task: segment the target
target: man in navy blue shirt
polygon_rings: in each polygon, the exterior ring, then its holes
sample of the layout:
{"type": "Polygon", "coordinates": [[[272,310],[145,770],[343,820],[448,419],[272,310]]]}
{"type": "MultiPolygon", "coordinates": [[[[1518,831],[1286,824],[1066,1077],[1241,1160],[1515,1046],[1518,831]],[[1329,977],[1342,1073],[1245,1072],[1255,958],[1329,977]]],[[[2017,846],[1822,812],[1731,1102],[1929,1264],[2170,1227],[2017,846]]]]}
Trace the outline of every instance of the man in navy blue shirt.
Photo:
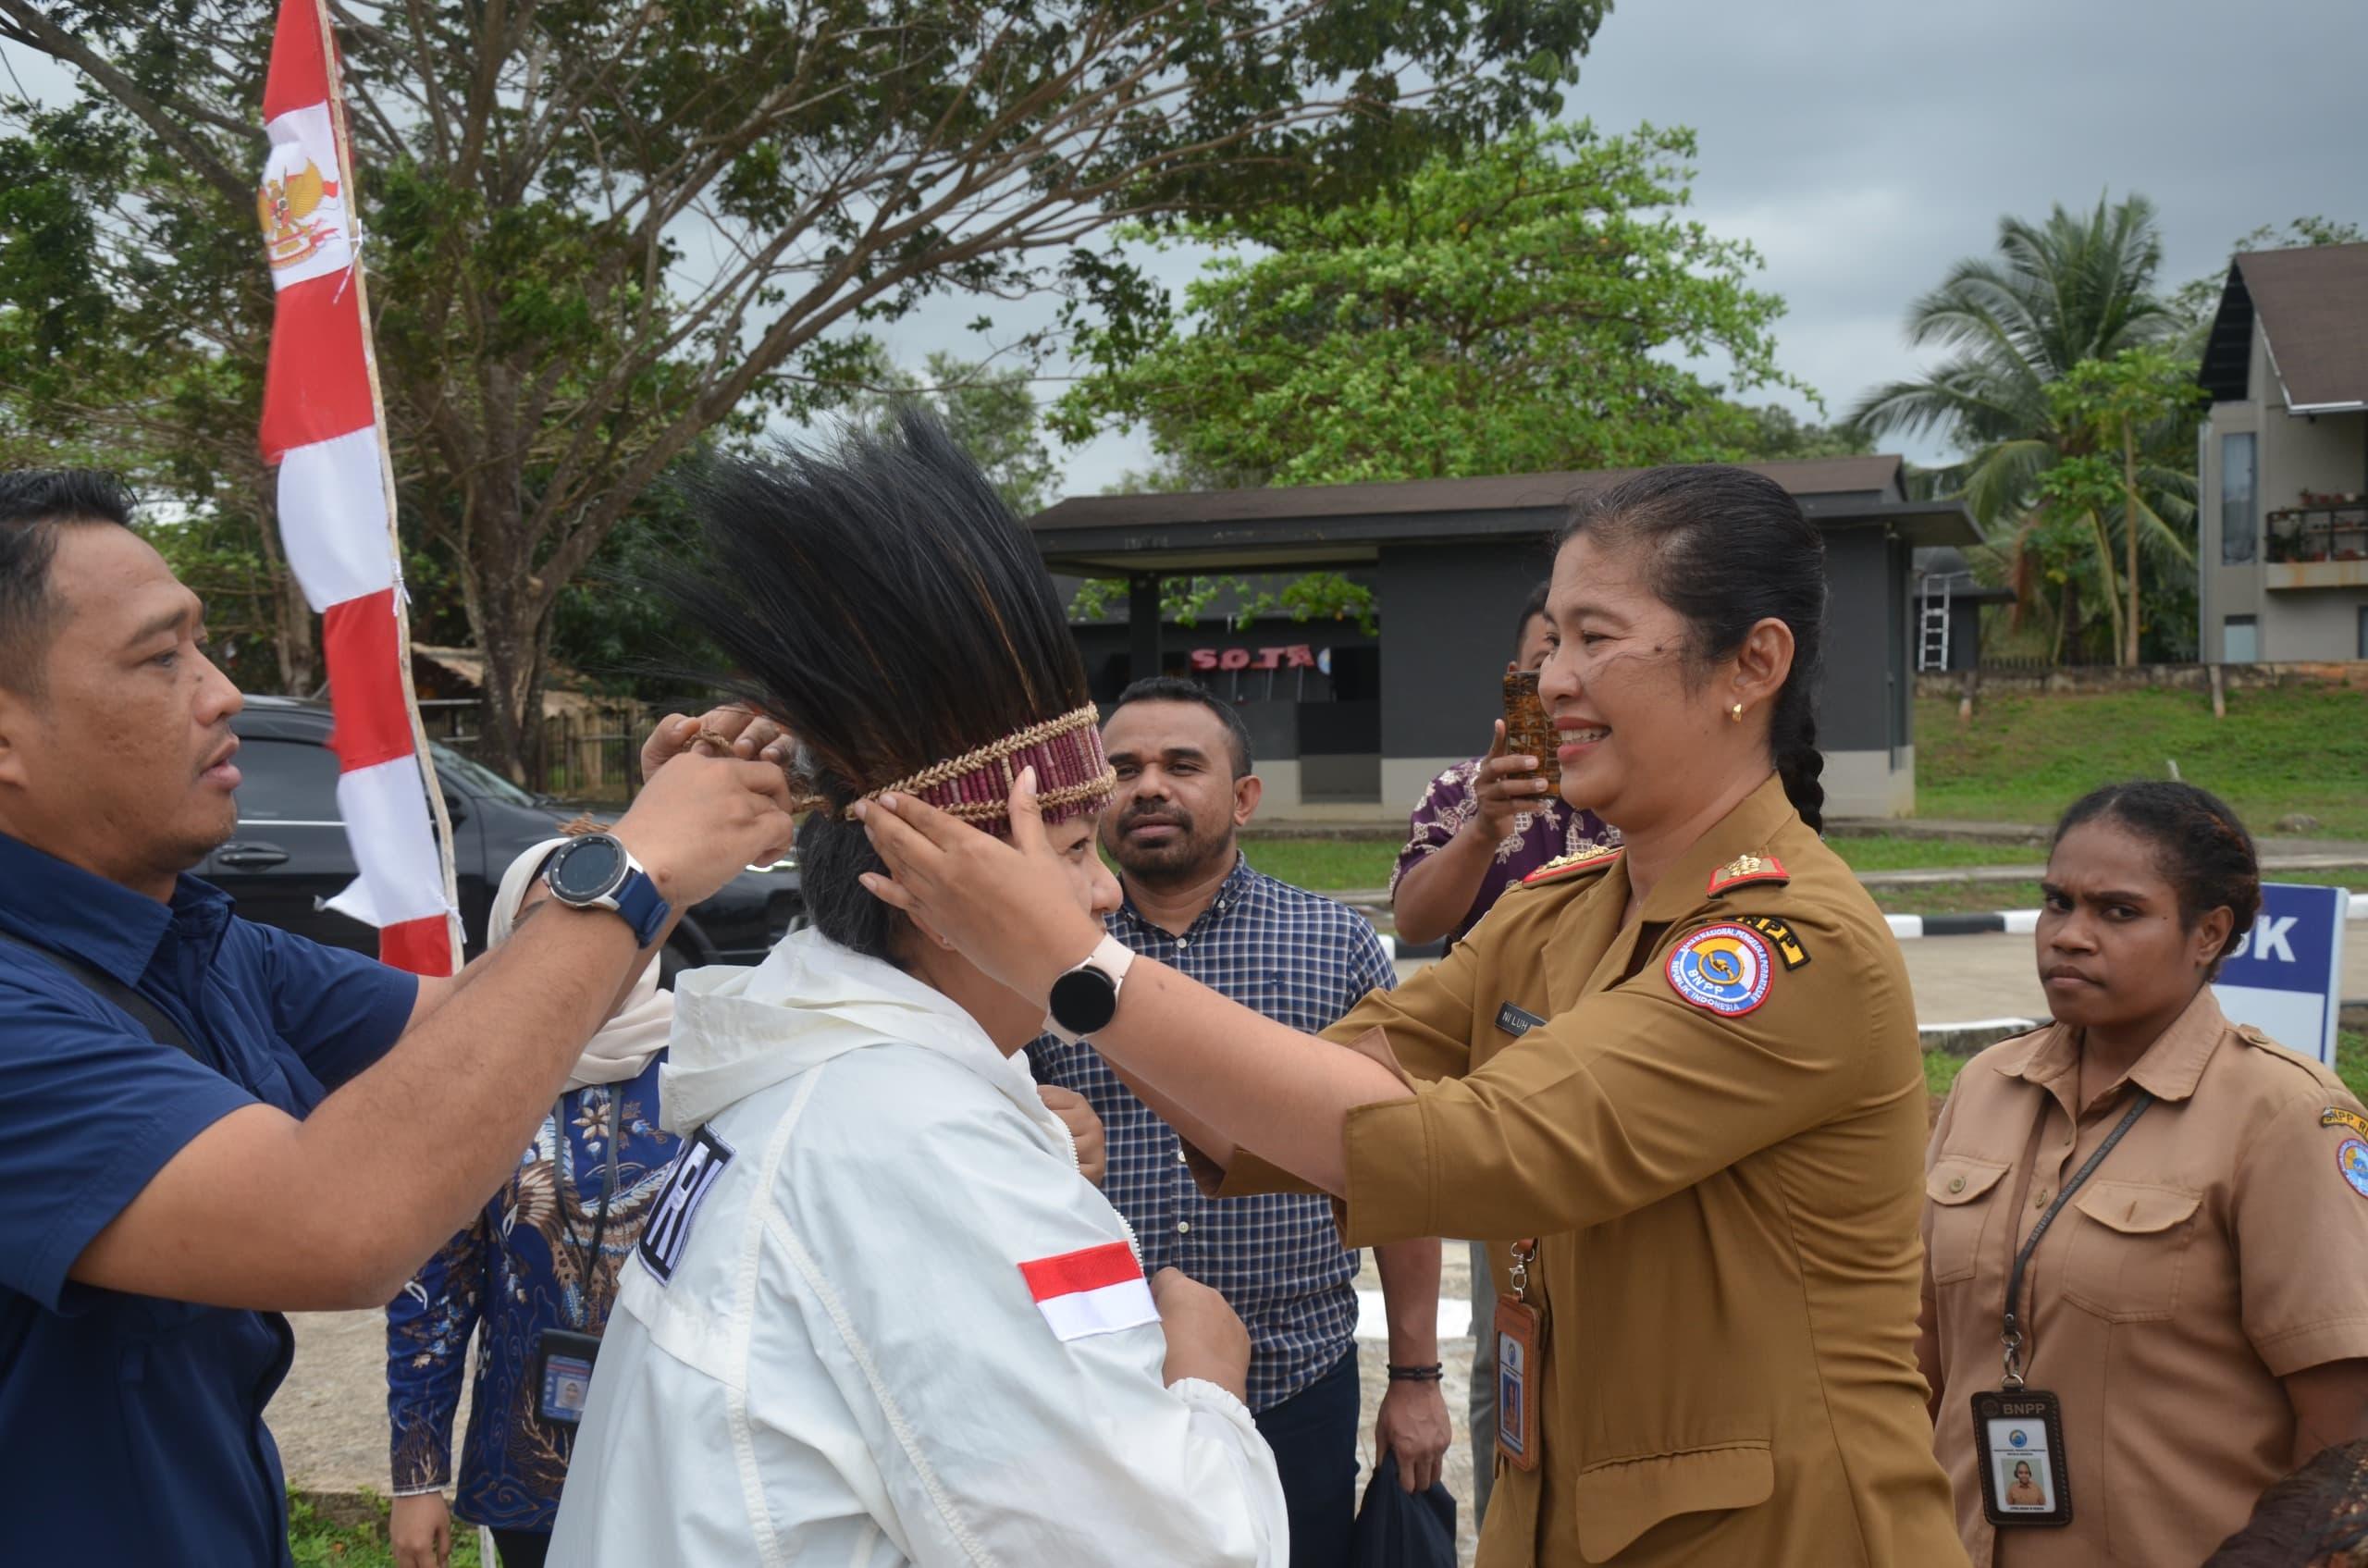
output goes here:
{"type": "MultiPolygon", "coordinates": [[[[378,1306],[508,1176],[582,1048],[655,945],[611,910],[545,902],[541,919],[458,978],[426,981],[236,918],[226,895],[184,874],[233,831],[239,694],[203,652],[202,604],[128,524],[129,497],[105,475],[55,471],[0,475],[0,1511],[8,1562],[288,1564],[281,1470],[261,1411],[289,1366],[292,1340],[279,1311],[378,1306]]],[[[770,731],[715,715],[667,722],[644,755],[650,784],[613,833],[672,910],[695,903],[791,839],[784,775],[754,754],[770,731]],[[730,758],[694,745],[703,722],[738,738],[730,758]]]]}

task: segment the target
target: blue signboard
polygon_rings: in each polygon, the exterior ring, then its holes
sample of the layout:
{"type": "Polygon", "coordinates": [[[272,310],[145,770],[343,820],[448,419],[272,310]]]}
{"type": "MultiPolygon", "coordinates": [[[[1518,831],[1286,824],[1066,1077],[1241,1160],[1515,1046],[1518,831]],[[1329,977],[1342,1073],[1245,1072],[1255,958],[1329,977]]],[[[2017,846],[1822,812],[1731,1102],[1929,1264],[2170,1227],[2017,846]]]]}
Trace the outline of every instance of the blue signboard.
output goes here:
{"type": "Polygon", "coordinates": [[[2350,895],[2344,888],[2264,883],[2263,907],[2244,943],[2226,961],[2214,988],[2224,1011],[2233,1022],[2254,1025],[2281,1044],[2333,1066],[2339,996],[2341,949],[2350,895]]]}

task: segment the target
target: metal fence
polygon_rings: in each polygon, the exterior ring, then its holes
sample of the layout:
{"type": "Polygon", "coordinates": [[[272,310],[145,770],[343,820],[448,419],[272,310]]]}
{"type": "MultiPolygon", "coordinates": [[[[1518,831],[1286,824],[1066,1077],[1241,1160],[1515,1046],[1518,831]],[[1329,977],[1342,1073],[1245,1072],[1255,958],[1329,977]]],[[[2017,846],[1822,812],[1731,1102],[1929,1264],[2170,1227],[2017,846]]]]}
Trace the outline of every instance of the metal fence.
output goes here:
{"type": "MultiPolygon", "coordinates": [[[[655,708],[621,698],[546,714],[541,735],[547,772],[542,788],[564,799],[616,804],[627,802],[639,787],[638,760],[641,745],[659,715],[655,708]]],[[[480,736],[475,728],[481,704],[475,698],[426,699],[419,704],[428,736],[473,758],[478,758],[480,736]]]]}

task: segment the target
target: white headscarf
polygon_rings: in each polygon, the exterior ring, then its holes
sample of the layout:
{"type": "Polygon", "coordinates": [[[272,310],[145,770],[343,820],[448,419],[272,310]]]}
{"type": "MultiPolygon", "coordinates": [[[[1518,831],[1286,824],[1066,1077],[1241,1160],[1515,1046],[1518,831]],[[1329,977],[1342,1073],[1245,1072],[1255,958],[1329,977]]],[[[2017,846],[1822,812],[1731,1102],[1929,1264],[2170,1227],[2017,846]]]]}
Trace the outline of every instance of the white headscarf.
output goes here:
{"type": "MultiPolygon", "coordinates": [[[[565,1085],[568,1093],[590,1086],[634,1080],[668,1043],[673,1009],[672,994],[658,988],[659,961],[654,956],[636,980],[622,1006],[589,1041],[565,1085]]],[[[518,910],[541,866],[551,852],[572,841],[565,836],[540,842],[519,856],[505,871],[487,918],[487,950],[504,942],[514,927],[518,910]]]]}

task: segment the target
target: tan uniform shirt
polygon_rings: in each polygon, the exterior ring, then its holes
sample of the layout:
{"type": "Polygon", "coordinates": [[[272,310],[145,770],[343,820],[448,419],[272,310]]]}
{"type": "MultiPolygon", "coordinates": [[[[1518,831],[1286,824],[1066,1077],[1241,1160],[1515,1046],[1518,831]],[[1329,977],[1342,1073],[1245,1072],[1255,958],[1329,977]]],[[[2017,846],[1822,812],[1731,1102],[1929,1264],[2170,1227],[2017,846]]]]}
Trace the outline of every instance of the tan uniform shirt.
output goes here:
{"type": "MultiPolygon", "coordinates": [[[[1418,1086],[1412,1099],[1359,1108],[1348,1120],[1344,1237],[1351,1246],[1438,1234],[1539,1241],[1529,1295],[1543,1319],[1535,1386],[1542,1461],[1532,1473],[1498,1466],[1479,1549],[1482,1564],[1735,1564],[1759,1568],[1938,1568],[1963,1563],[1913,1357],[1925,1092],[1904,962],[1881,916],[1849,871],[1800,821],[1772,777],[1665,874],[1633,925],[1622,925],[1629,877],[1618,859],[1512,890],[1449,957],[1395,991],[1368,996],[1328,1034],[1343,1042],[1377,1030],[1418,1086]],[[1756,881],[1720,875],[1747,855],[1781,864],[1756,881]],[[1548,1021],[1516,1037],[1502,1026],[1507,1003],[1548,1021]]],[[[1291,1179],[1246,1152],[1237,1156],[1223,1191],[1271,1190],[1291,1179]]]]}
{"type": "Polygon", "coordinates": [[[2368,1199],[2345,1171],[2368,1187],[2368,1147],[2347,1152],[2362,1107],[2330,1071],[2226,1020],[2208,987],[2125,1076],[2076,1115],[2078,1031],[2060,1025],[1992,1046],[1965,1067],[1935,1130],[1928,1165],[1922,1363],[1937,1386],[1939,1453],[1954,1485],[1961,1533],[1976,1563],[2007,1568],[2151,1568],[2199,1562],[2244,1523],[2262,1489],[2294,1467],[2295,1417],[2278,1378],[2327,1362],[2368,1355],[2368,1199]],[[1992,1530],[1982,1512],[1968,1401],[2001,1381],[2001,1317],[2011,1259],[2056,1193],[2126,1113],[2133,1084],[2158,1096],[2043,1235],[2025,1276],[2026,1380],[2061,1398],[2073,1521],[2069,1527],[1992,1530]]]}

